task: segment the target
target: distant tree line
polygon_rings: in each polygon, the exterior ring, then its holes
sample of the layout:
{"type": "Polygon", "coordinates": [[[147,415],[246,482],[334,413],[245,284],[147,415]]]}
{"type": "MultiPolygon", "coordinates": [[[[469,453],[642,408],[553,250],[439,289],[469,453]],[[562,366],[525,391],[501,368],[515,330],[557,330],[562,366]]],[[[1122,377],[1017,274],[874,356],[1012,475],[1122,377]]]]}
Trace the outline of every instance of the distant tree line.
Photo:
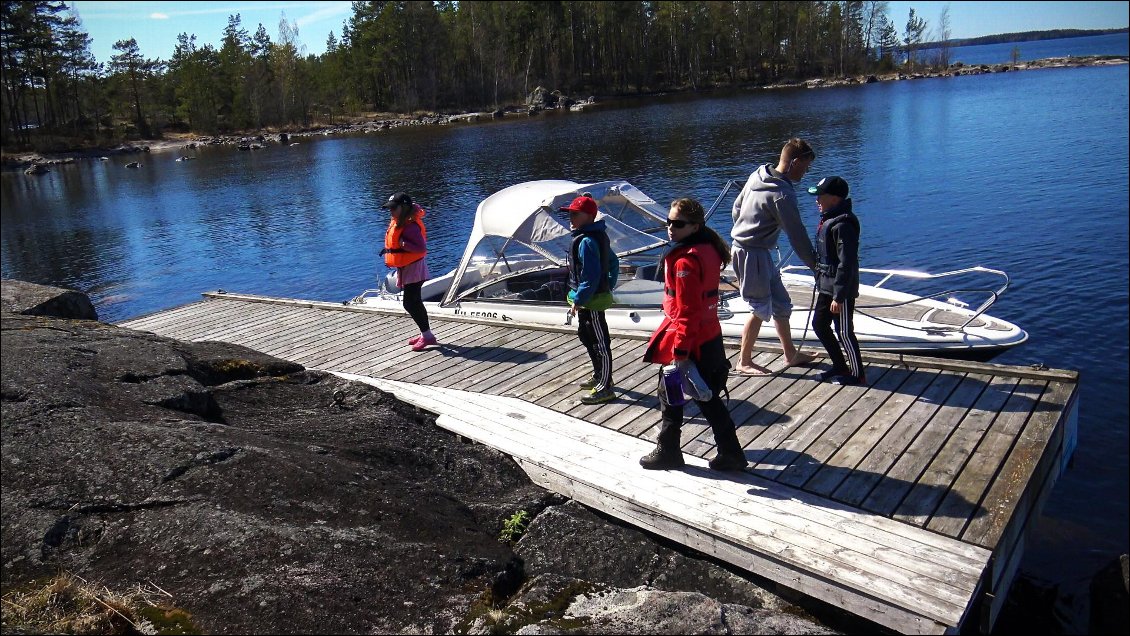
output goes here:
{"type": "Polygon", "coordinates": [[[929,42],[923,44],[923,48],[933,48],[946,44],[952,47],[1020,42],[1038,41],[1043,40],[1094,36],[1121,33],[1127,33],[1130,29],[1122,28],[1118,29],[1097,29],[1093,30],[1065,29],[1043,30],[991,35],[972,38],[956,39],[945,42],[929,42]]]}
{"type": "MultiPolygon", "coordinates": [[[[371,112],[465,111],[491,109],[522,103],[536,86],[575,96],[617,95],[860,74],[920,64],[915,52],[926,38],[927,22],[913,13],[901,32],[888,15],[887,1],[752,1],[748,2],[670,1],[357,1],[338,35],[331,32],[322,55],[306,55],[295,24],[281,18],[275,40],[261,23],[251,32],[238,14],[229,16],[219,46],[199,45],[195,34],[182,33],[169,60],[146,58],[134,39],[116,41],[110,61],[96,62],[79,16],[59,0],[2,0],[0,8],[3,77],[2,122],[5,149],[39,149],[160,136],[163,130],[211,134],[272,128],[295,129],[371,112]]],[[[948,39],[948,17],[943,13],[937,40],[948,39]]]]}

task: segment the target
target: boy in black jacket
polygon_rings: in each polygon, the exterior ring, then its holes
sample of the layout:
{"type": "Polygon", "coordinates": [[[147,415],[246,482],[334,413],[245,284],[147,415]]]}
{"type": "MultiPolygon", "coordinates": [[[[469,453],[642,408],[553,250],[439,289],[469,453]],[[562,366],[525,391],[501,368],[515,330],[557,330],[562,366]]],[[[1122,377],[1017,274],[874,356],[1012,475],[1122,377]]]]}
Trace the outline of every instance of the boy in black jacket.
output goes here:
{"type": "Polygon", "coordinates": [[[816,235],[815,249],[818,263],[816,278],[818,296],[812,318],[813,330],[824,346],[832,363],[832,368],[820,374],[820,380],[846,385],[866,384],[858,342],[854,333],[853,316],[859,285],[859,263],[858,256],[860,224],[852,209],[848,184],[839,176],[825,177],[807,191],[816,197],[821,216],[816,235]]]}

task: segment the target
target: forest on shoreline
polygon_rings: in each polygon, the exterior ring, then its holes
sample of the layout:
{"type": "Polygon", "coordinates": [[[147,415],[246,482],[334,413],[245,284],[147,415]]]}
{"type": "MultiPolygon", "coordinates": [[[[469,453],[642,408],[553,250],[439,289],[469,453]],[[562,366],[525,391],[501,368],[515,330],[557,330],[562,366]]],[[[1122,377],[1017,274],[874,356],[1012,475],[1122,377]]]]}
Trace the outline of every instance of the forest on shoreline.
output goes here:
{"type": "Polygon", "coordinates": [[[889,15],[888,2],[871,0],[725,3],[698,1],[588,1],[356,2],[338,34],[330,32],[323,55],[306,55],[296,24],[281,17],[274,40],[261,22],[252,32],[238,14],[228,16],[220,46],[198,45],[196,34],[182,33],[170,60],[146,58],[134,39],[118,41],[110,61],[95,61],[79,15],[62,0],[0,1],[0,39],[3,43],[3,90],[0,94],[4,152],[59,152],[185,135],[229,135],[247,131],[298,131],[337,125],[371,113],[402,115],[494,111],[525,103],[537,88],[574,98],[624,96],[898,72],[917,73],[949,66],[949,7],[931,23],[911,9],[904,24],[889,15]]]}
{"type": "Polygon", "coordinates": [[[1078,29],[1061,29],[988,35],[974,38],[957,39],[946,42],[930,42],[923,44],[922,49],[936,48],[945,45],[952,47],[1039,41],[1043,40],[1106,35],[1130,32],[1128,28],[1115,29],[1082,30],[1078,29]]]}

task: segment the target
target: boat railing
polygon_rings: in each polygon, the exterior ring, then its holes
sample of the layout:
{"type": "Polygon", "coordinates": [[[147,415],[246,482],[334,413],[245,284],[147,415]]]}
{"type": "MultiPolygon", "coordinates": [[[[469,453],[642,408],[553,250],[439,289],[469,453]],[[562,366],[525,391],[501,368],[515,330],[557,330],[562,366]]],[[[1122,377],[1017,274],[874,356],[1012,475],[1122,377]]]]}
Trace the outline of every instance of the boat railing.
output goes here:
{"type": "Polygon", "coordinates": [[[725,197],[730,188],[740,184],[739,182],[733,179],[729,179],[726,183],[713,203],[707,210],[705,216],[705,220],[709,220],[712,216],[725,197]]]}
{"type": "Polygon", "coordinates": [[[374,298],[390,294],[389,290],[381,289],[366,289],[361,293],[342,304],[349,305],[364,305],[367,298],[374,298]]]}
{"type": "MultiPolygon", "coordinates": [[[[887,284],[900,279],[913,280],[936,280],[968,274],[985,274],[1001,278],[1000,286],[960,288],[949,288],[898,302],[861,304],[856,306],[857,310],[888,308],[904,306],[926,299],[939,299],[948,304],[968,312],[966,321],[951,330],[962,331],[985,313],[1009,287],[1010,279],[1006,272],[981,266],[976,266],[940,273],[932,273],[913,270],[860,268],[860,275],[869,274],[879,276],[880,280],[871,287],[891,289],[887,284]],[[967,294],[984,295],[985,299],[976,309],[970,309],[969,304],[958,299],[956,294],[967,294]]],[[[796,272],[811,273],[808,267],[803,265],[781,265],[778,269],[782,272],[796,272]]],[[[888,322],[874,315],[868,314],[875,319],[888,322]]],[[[932,326],[933,331],[941,328],[932,326]]]]}

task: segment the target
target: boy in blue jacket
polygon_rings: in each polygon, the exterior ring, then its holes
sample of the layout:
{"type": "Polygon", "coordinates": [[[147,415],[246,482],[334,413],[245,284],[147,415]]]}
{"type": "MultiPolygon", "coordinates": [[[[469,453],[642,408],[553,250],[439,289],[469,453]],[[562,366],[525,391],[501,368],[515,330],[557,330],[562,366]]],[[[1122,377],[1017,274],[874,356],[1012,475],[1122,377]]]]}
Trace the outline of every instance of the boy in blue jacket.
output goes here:
{"type": "Polygon", "coordinates": [[[619,260],[610,247],[605,222],[596,220],[598,209],[596,201],[589,196],[579,196],[561,210],[569,214],[573,237],[569,262],[569,274],[570,290],[566,299],[578,317],[578,336],[588,353],[593,366],[591,378],[581,383],[580,387],[591,391],[580,400],[584,404],[598,404],[614,400],[610,335],[604,311],[613,304],[612,290],[618,280],[619,260]]]}

